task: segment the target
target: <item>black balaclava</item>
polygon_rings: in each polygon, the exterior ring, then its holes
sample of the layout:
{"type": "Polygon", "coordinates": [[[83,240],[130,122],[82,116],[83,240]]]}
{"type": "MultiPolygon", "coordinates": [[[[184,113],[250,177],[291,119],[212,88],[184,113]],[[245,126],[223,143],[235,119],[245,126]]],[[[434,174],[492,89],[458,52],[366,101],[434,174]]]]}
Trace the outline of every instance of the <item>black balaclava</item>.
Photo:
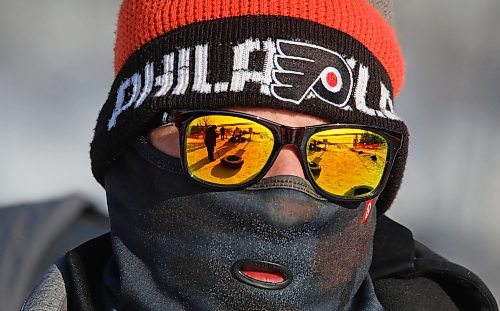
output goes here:
{"type": "Polygon", "coordinates": [[[127,151],[108,170],[105,179],[110,217],[114,257],[109,263],[104,281],[108,307],[120,310],[333,310],[383,310],[374,293],[368,270],[371,262],[373,237],[376,220],[375,213],[371,213],[366,222],[362,221],[366,203],[362,203],[355,209],[348,209],[320,198],[305,179],[292,176],[277,176],[264,179],[248,189],[235,191],[213,192],[192,183],[182,171],[179,160],[165,155],[146,142],[142,141],[127,151]],[[233,271],[235,264],[244,260],[261,261],[281,265],[289,283],[282,288],[274,289],[265,288],[266,283],[249,284],[236,277],[238,270],[233,271]]]}

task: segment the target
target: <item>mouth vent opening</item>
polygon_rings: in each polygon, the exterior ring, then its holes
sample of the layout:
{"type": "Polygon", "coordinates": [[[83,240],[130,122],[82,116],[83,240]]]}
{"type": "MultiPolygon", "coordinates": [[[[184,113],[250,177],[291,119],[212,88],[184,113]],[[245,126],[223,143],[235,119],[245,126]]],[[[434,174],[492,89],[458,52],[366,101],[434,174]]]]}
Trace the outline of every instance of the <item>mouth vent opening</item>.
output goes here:
{"type": "Polygon", "coordinates": [[[232,268],[232,273],[235,278],[246,284],[265,289],[281,289],[289,285],[292,280],[292,274],[290,270],[284,266],[279,264],[256,260],[242,260],[235,263],[232,268]]]}

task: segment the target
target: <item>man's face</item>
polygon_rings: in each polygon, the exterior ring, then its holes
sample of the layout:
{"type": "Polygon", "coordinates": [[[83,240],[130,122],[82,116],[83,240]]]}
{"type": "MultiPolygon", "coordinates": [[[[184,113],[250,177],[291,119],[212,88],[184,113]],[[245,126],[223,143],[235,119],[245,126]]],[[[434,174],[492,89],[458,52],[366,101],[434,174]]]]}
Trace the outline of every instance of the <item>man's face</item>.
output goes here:
{"type": "MultiPolygon", "coordinates": [[[[375,225],[375,213],[366,213],[367,202],[358,202],[356,208],[349,208],[323,198],[316,193],[311,183],[306,181],[296,145],[284,145],[271,168],[265,177],[270,177],[247,188],[230,191],[210,191],[182,175],[181,163],[171,159],[180,157],[179,134],[176,125],[155,128],[150,134],[150,141],[156,150],[143,140],[124,154],[109,171],[106,180],[112,232],[115,236],[118,260],[126,274],[122,280],[127,295],[136,296],[136,291],[149,293],[152,302],[164,296],[165,292],[152,293],[139,287],[145,284],[154,284],[153,288],[165,288],[180,295],[194,306],[205,306],[212,310],[262,310],[300,310],[316,308],[322,310],[339,310],[350,304],[361,285],[367,278],[372,252],[372,244],[375,225]],[[143,271],[155,271],[154,275],[145,276],[143,271]]],[[[288,111],[262,108],[233,108],[232,111],[253,115],[291,127],[303,127],[330,123],[325,119],[288,111]]],[[[198,162],[207,163],[208,137],[206,128],[203,141],[198,134],[198,162]]],[[[248,136],[249,142],[265,141],[256,137],[252,139],[248,136]]],[[[258,128],[253,125],[252,134],[258,135],[258,128]]],[[[223,138],[219,135],[217,140],[221,145],[223,138]]]]}
{"type": "MultiPolygon", "coordinates": [[[[328,123],[327,120],[313,116],[290,111],[267,108],[247,107],[235,107],[228,110],[246,113],[261,117],[284,125],[298,127],[324,124],[328,123]]],[[[303,170],[299,158],[299,152],[295,145],[285,145],[280,152],[274,164],[264,177],[283,175],[292,175],[304,178],[303,170]]],[[[176,126],[169,126],[167,127],[160,127],[153,130],[150,134],[150,139],[153,145],[159,150],[170,156],[180,158],[179,134],[176,126]]]]}

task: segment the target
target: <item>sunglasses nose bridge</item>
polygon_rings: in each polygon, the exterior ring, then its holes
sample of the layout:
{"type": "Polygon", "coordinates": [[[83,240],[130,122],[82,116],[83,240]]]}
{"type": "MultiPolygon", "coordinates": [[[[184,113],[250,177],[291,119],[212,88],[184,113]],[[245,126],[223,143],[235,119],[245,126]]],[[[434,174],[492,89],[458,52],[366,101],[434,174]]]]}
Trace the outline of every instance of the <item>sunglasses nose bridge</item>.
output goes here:
{"type": "Polygon", "coordinates": [[[282,125],[280,129],[281,135],[282,145],[293,144],[297,146],[297,148],[300,148],[300,145],[302,141],[304,133],[304,128],[302,127],[290,127],[282,125]]]}

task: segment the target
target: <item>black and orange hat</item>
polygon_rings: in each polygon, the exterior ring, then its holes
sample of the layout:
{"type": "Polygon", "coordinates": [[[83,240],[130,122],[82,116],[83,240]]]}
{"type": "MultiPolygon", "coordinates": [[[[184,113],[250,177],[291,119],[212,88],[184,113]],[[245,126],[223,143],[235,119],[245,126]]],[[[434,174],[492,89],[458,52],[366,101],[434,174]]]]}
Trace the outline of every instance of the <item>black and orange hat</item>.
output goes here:
{"type": "Polygon", "coordinates": [[[387,17],[387,1],[379,0],[124,0],[120,8],[115,48],[115,79],[108,97],[99,115],[91,148],[92,171],[96,179],[104,186],[104,174],[108,166],[138,139],[153,118],[163,111],[173,109],[220,109],[237,106],[269,107],[294,111],[321,117],[336,123],[352,123],[379,126],[402,133],[404,139],[386,188],[377,202],[378,211],[383,212],[391,205],[401,182],[407,154],[407,127],[394,111],[393,100],[400,90],[404,79],[404,67],[402,55],[395,33],[387,17]]]}

